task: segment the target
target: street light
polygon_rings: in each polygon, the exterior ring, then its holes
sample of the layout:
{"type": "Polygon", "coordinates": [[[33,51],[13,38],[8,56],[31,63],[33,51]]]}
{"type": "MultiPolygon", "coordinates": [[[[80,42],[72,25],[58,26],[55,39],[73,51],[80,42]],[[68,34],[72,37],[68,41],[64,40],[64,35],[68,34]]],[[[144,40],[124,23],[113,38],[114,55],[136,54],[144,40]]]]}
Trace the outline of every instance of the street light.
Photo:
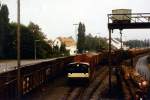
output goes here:
{"type": "Polygon", "coordinates": [[[21,88],[20,75],[20,68],[21,64],[20,59],[20,0],[17,0],[17,99],[20,100],[21,94],[21,88]]]}
{"type": "Polygon", "coordinates": [[[75,33],[76,45],[76,54],[77,52],[77,43],[78,39],[77,32],[77,26],[80,24],[73,24],[75,27],[75,33]]]}
{"type": "Polygon", "coordinates": [[[73,24],[75,27],[75,31],[76,43],[77,41],[77,26],[80,24],[73,24]]]}
{"type": "Polygon", "coordinates": [[[37,42],[41,41],[39,40],[35,40],[34,43],[34,57],[36,61],[37,57],[36,53],[37,54],[36,52],[37,50],[36,51],[36,46],[37,42]]]}

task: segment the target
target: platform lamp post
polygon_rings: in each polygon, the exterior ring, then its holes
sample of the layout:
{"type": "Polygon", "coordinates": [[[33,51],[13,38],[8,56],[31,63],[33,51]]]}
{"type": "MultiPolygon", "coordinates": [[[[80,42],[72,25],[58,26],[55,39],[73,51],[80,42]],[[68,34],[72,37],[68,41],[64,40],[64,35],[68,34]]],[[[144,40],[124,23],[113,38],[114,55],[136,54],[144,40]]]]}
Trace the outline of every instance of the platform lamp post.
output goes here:
{"type": "Polygon", "coordinates": [[[75,27],[75,32],[76,42],[77,40],[77,26],[80,24],[73,24],[75,27]]]}
{"type": "Polygon", "coordinates": [[[76,44],[76,53],[77,51],[77,46],[78,38],[77,33],[78,35],[77,30],[77,26],[80,24],[75,24],[77,23],[73,24],[75,27],[75,32],[76,44]]]}
{"type": "Polygon", "coordinates": [[[34,43],[34,58],[36,61],[37,57],[37,45],[36,47],[37,43],[38,42],[41,40],[35,40],[34,43]]]}
{"type": "Polygon", "coordinates": [[[20,75],[21,77],[20,72],[20,68],[21,64],[20,57],[20,0],[17,0],[17,100],[20,100],[21,98],[21,88],[20,75]]]}

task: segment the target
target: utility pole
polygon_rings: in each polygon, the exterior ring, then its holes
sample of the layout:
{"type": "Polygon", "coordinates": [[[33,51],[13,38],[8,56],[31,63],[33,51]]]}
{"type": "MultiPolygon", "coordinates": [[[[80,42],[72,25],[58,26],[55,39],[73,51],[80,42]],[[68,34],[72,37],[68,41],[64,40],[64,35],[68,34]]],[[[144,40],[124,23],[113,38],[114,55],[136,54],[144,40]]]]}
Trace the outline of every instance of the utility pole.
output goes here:
{"type": "Polygon", "coordinates": [[[73,24],[75,27],[75,32],[76,42],[77,40],[77,28],[78,24],[73,24]]]}
{"type": "Polygon", "coordinates": [[[35,40],[34,43],[34,58],[36,61],[37,57],[37,47],[36,49],[37,45],[36,47],[37,42],[41,41],[39,40],[35,40]]]}
{"type": "Polygon", "coordinates": [[[80,24],[73,24],[75,27],[75,32],[76,44],[76,54],[77,52],[77,47],[78,38],[77,34],[78,36],[77,31],[77,26],[80,24]]]}
{"type": "Polygon", "coordinates": [[[111,61],[112,63],[111,58],[111,29],[109,29],[109,93],[111,93],[111,86],[112,88],[111,81],[111,69],[112,71],[111,65],[111,61]]]}
{"type": "Polygon", "coordinates": [[[21,98],[21,84],[20,80],[21,82],[20,78],[21,80],[20,75],[21,77],[20,72],[20,68],[21,64],[20,59],[20,0],[17,0],[17,100],[20,100],[21,98]]]}
{"type": "Polygon", "coordinates": [[[36,39],[34,42],[34,58],[36,61],[36,39]]]}
{"type": "Polygon", "coordinates": [[[122,37],[122,29],[120,29],[120,35],[121,47],[121,51],[123,48],[122,37]]]}

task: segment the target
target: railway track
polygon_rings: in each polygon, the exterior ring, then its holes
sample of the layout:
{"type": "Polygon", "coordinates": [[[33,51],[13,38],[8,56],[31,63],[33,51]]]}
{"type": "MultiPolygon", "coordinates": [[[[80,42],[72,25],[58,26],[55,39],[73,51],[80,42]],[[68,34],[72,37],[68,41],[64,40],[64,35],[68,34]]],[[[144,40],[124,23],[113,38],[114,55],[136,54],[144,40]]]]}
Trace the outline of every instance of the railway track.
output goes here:
{"type": "Polygon", "coordinates": [[[102,72],[102,73],[98,75],[94,81],[85,91],[82,97],[82,100],[89,100],[93,97],[92,96],[96,91],[98,87],[100,87],[106,78],[108,74],[108,69],[103,71],[102,72]]]}
{"type": "MultiPolygon", "coordinates": [[[[99,83],[99,85],[93,94],[90,98],[90,100],[99,100],[101,98],[101,94],[103,90],[107,88],[106,85],[106,83],[108,87],[108,81],[103,81],[103,83],[102,81],[100,85],[99,83]]],[[[108,76],[106,76],[106,80],[108,80],[108,76]]]]}
{"type": "Polygon", "coordinates": [[[123,87],[119,87],[123,89],[122,90],[124,95],[124,99],[126,100],[130,100],[133,96],[133,91],[129,85],[130,85],[129,81],[128,83],[127,80],[125,80],[121,74],[118,75],[120,76],[119,79],[122,84],[121,86],[123,87]]]}
{"type": "Polygon", "coordinates": [[[74,90],[68,98],[68,99],[65,100],[79,100],[82,95],[82,94],[84,91],[86,87],[78,87],[74,89],[74,90]]]}
{"type": "Polygon", "coordinates": [[[96,76],[95,80],[93,80],[91,84],[84,86],[79,86],[71,87],[69,91],[67,93],[63,98],[63,100],[88,100],[86,99],[91,100],[89,99],[93,97],[92,96],[97,89],[102,83],[105,78],[106,78],[108,73],[108,69],[105,67],[103,67],[96,72],[96,76]]]}
{"type": "Polygon", "coordinates": [[[126,79],[123,77],[124,76],[120,74],[120,79],[122,82],[122,87],[124,94],[124,99],[127,100],[131,99],[134,100],[136,99],[136,95],[138,95],[136,93],[138,89],[138,88],[130,79],[126,79]]]}

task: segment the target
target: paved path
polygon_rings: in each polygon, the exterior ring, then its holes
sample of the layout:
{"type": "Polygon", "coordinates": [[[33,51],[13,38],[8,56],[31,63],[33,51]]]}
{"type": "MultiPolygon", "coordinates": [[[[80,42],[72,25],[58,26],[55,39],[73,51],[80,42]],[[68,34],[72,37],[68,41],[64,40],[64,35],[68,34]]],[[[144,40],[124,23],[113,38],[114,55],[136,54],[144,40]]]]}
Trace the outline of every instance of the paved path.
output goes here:
{"type": "MultiPolygon", "coordinates": [[[[17,69],[17,60],[0,60],[0,73],[6,72],[12,70],[17,69]]],[[[54,58],[50,59],[46,59],[32,60],[21,60],[21,66],[30,65],[39,63],[52,60],[56,59],[57,58],[54,58]]]]}

